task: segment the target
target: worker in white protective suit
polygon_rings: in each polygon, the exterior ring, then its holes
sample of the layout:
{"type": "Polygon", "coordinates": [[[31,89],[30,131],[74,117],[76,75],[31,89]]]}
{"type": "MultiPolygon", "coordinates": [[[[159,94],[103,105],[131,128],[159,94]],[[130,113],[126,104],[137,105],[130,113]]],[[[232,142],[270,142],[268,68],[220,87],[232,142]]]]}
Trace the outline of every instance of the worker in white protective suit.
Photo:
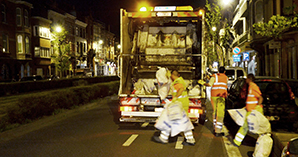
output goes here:
{"type": "Polygon", "coordinates": [[[171,103],[166,105],[165,108],[158,119],[155,125],[157,129],[161,130],[161,132],[160,136],[153,136],[153,140],[156,142],[165,144],[168,143],[169,136],[171,135],[172,137],[177,135],[181,132],[183,132],[186,139],[187,140],[182,143],[185,145],[195,145],[195,140],[193,136],[192,129],[194,129],[194,127],[187,114],[188,112],[189,104],[189,100],[186,89],[186,85],[183,79],[179,74],[177,70],[173,70],[171,74],[171,78],[173,82],[171,85],[173,93],[172,94],[173,99],[171,103]]]}

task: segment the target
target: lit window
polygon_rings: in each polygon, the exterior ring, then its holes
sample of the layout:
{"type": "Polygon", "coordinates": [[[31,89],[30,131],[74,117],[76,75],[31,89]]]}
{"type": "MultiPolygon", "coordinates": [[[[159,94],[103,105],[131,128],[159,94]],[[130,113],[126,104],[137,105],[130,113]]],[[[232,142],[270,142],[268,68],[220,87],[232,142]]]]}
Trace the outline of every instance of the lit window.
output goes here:
{"type": "Polygon", "coordinates": [[[9,44],[8,40],[8,36],[4,34],[2,35],[3,43],[3,53],[9,53],[8,48],[8,42],[9,44]]]}
{"type": "Polygon", "coordinates": [[[25,40],[25,52],[26,54],[30,54],[30,44],[29,37],[26,37],[25,40]]]}
{"type": "Polygon", "coordinates": [[[34,50],[35,55],[34,53],[35,57],[40,57],[40,48],[39,47],[35,47],[34,50]]]}
{"type": "Polygon", "coordinates": [[[50,34],[50,32],[49,28],[41,27],[39,27],[39,36],[42,37],[49,38],[50,34]]]}
{"type": "Polygon", "coordinates": [[[17,26],[21,26],[21,9],[20,8],[16,8],[16,22],[17,26]]]}
{"type": "Polygon", "coordinates": [[[28,12],[26,9],[24,12],[24,23],[26,27],[29,27],[29,23],[28,12]]]}
{"type": "Polygon", "coordinates": [[[6,22],[6,8],[4,4],[2,4],[1,7],[2,21],[2,22],[6,22]]]}
{"type": "Polygon", "coordinates": [[[23,53],[23,40],[21,35],[18,35],[17,38],[18,52],[19,53],[23,53]]]}

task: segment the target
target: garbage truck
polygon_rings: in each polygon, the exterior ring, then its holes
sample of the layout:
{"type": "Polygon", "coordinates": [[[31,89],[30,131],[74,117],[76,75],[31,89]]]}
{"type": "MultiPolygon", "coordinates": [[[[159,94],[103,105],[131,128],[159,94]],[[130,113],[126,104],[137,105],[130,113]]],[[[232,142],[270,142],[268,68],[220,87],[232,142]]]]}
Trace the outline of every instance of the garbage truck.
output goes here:
{"type": "Polygon", "coordinates": [[[195,123],[204,123],[206,115],[206,93],[205,88],[197,83],[199,79],[203,79],[206,67],[207,58],[203,51],[203,27],[202,10],[195,10],[190,6],[157,6],[145,9],[145,11],[129,12],[125,9],[120,9],[120,53],[118,57],[118,75],[120,79],[120,83],[118,95],[119,101],[120,122],[155,122],[158,117],[164,108],[166,100],[171,101],[172,97],[170,91],[165,99],[161,99],[159,93],[158,81],[156,78],[156,73],[161,67],[170,70],[176,69],[186,82],[189,100],[189,118],[195,123]]]}

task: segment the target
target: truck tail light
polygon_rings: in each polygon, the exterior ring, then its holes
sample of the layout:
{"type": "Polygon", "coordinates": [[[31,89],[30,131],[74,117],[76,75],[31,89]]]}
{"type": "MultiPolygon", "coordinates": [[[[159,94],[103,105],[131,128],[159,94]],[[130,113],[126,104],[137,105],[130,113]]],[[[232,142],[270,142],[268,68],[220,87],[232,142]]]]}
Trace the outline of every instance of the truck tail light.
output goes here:
{"type": "Polygon", "coordinates": [[[137,107],[135,106],[120,106],[120,111],[123,112],[123,111],[126,112],[136,111],[137,107]]]}
{"type": "Polygon", "coordinates": [[[195,113],[203,114],[203,110],[198,108],[190,108],[189,111],[189,113],[192,113],[197,114],[195,113]]]}

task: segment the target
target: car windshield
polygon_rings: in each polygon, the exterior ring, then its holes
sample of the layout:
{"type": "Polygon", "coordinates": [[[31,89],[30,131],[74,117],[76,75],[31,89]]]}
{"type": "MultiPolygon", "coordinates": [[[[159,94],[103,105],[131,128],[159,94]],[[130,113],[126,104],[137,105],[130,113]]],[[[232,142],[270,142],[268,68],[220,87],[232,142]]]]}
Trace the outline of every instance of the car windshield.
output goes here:
{"type": "Polygon", "coordinates": [[[226,70],[226,73],[225,73],[229,80],[234,80],[235,78],[235,70],[226,70]]]}

